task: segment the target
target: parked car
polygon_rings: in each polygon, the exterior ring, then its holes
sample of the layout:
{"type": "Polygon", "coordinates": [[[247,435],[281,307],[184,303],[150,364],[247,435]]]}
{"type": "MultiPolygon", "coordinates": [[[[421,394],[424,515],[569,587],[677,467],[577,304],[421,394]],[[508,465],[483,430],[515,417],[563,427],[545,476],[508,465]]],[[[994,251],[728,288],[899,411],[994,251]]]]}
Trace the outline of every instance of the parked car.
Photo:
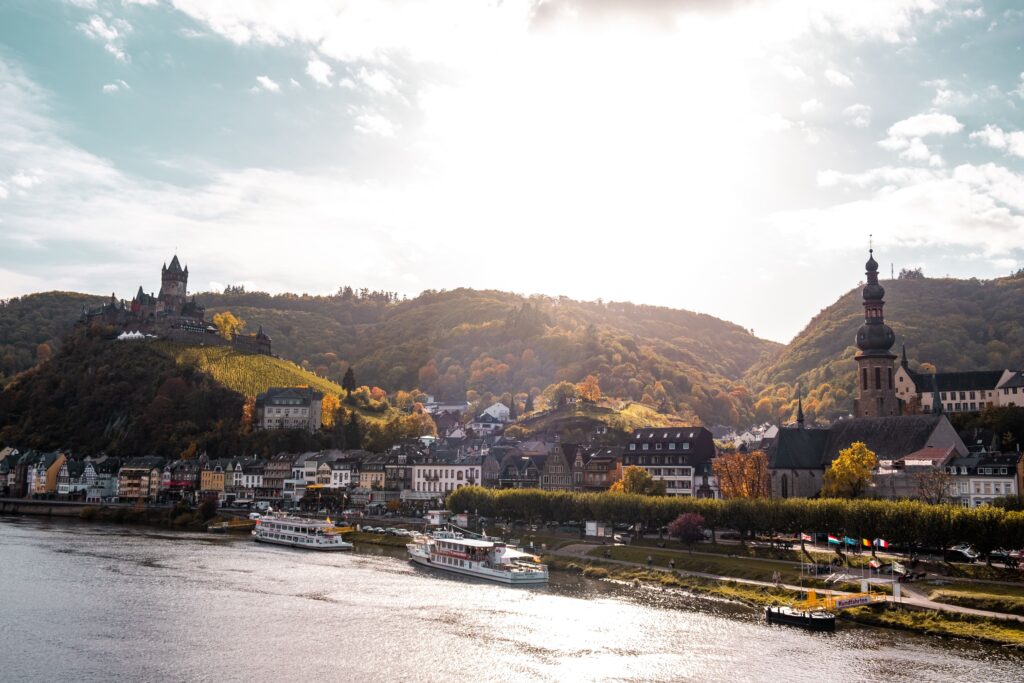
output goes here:
{"type": "Polygon", "coordinates": [[[973,563],[978,559],[978,555],[969,549],[964,547],[958,547],[947,550],[944,556],[946,562],[954,562],[973,563]]]}

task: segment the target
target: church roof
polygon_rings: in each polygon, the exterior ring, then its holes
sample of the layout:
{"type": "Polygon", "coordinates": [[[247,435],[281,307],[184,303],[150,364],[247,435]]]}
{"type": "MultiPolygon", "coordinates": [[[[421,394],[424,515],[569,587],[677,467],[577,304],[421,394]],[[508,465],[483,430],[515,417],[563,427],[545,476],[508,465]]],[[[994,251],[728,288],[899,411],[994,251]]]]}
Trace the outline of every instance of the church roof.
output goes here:
{"type": "Polygon", "coordinates": [[[948,419],[943,415],[909,415],[899,416],[853,418],[838,421],[827,429],[806,429],[797,427],[781,429],[775,442],[768,452],[770,467],[777,469],[825,469],[845,449],[855,442],[862,442],[881,459],[899,459],[928,447],[954,447],[956,443],[932,443],[932,437],[942,420],[948,419]]]}
{"type": "MultiPolygon", "coordinates": [[[[937,373],[934,378],[938,383],[938,391],[994,390],[1003,373],[1002,369],[993,371],[977,371],[937,373]]],[[[934,385],[930,374],[920,373],[907,370],[908,374],[915,384],[918,392],[933,391],[934,385]]]]}

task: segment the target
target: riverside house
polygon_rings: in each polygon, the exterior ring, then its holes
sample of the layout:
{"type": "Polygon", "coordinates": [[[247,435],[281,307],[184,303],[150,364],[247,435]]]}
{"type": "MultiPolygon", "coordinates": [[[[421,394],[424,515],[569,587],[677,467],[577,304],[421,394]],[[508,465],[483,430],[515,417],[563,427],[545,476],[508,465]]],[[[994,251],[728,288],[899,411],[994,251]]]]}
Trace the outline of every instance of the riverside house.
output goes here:
{"type": "Polygon", "coordinates": [[[58,476],[60,471],[67,459],[67,454],[55,450],[54,452],[38,454],[34,461],[30,462],[27,470],[26,487],[27,494],[31,496],[44,496],[57,493],[58,476]]]}
{"type": "Polygon", "coordinates": [[[143,456],[128,460],[119,470],[118,475],[116,496],[119,502],[135,503],[155,501],[159,494],[159,490],[165,459],[155,456],[143,456]]]}
{"type": "Polygon", "coordinates": [[[716,454],[713,436],[710,431],[703,427],[639,428],[633,432],[623,453],[623,466],[635,466],[643,468],[656,480],[665,481],[667,496],[680,496],[716,497],[716,487],[711,472],[711,462],[716,454]]]}

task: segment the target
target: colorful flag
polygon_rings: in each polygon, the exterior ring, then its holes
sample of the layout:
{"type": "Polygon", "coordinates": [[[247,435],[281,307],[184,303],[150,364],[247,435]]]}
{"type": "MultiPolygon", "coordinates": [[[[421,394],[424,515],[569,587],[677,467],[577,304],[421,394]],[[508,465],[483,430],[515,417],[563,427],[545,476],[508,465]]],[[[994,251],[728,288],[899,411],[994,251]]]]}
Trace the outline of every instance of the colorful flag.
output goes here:
{"type": "Polygon", "coordinates": [[[844,540],[845,545],[850,546],[857,546],[857,541],[851,537],[845,536],[843,540],[844,540]]]}
{"type": "Polygon", "coordinates": [[[813,542],[813,537],[809,534],[805,533],[801,533],[801,539],[802,541],[806,541],[813,542]]]}
{"type": "Polygon", "coordinates": [[[862,539],[862,546],[868,548],[866,547],[871,547],[871,542],[867,539],[862,539]]]}
{"type": "Polygon", "coordinates": [[[828,543],[830,544],[834,544],[838,545],[840,543],[839,538],[831,534],[829,534],[828,537],[828,543]]]}
{"type": "Polygon", "coordinates": [[[890,546],[887,540],[881,539],[875,539],[874,543],[876,547],[886,549],[890,546]]]}

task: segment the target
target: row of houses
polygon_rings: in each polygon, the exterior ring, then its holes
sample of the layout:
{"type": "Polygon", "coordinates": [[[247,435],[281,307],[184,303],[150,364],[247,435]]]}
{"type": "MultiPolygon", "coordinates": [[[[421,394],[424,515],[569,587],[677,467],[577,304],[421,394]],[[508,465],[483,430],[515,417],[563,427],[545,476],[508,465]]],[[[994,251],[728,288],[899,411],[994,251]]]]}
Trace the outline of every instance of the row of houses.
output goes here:
{"type": "Polygon", "coordinates": [[[105,456],[77,458],[64,451],[23,453],[11,448],[0,451],[0,488],[4,495],[19,497],[49,497],[100,502],[196,502],[214,497],[222,503],[297,502],[311,492],[344,491],[353,505],[384,504],[392,501],[433,503],[464,485],[575,491],[605,491],[622,477],[623,466],[635,465],[648,471],[656,479],[665,481],[670,495],[718,495],[710,465],[715,452],[710,432],[702,428],[637,430],[624,447],[537,440],[521,442],[498,435],[437,441],[427,438],[396,446],[390,453],[373,453],[361,450],[329,450],[296,454],[283,453],[267,458],[209,458],[205,455],[185,460],[169,460],[150,455],[122,460],[105,456]]]}

